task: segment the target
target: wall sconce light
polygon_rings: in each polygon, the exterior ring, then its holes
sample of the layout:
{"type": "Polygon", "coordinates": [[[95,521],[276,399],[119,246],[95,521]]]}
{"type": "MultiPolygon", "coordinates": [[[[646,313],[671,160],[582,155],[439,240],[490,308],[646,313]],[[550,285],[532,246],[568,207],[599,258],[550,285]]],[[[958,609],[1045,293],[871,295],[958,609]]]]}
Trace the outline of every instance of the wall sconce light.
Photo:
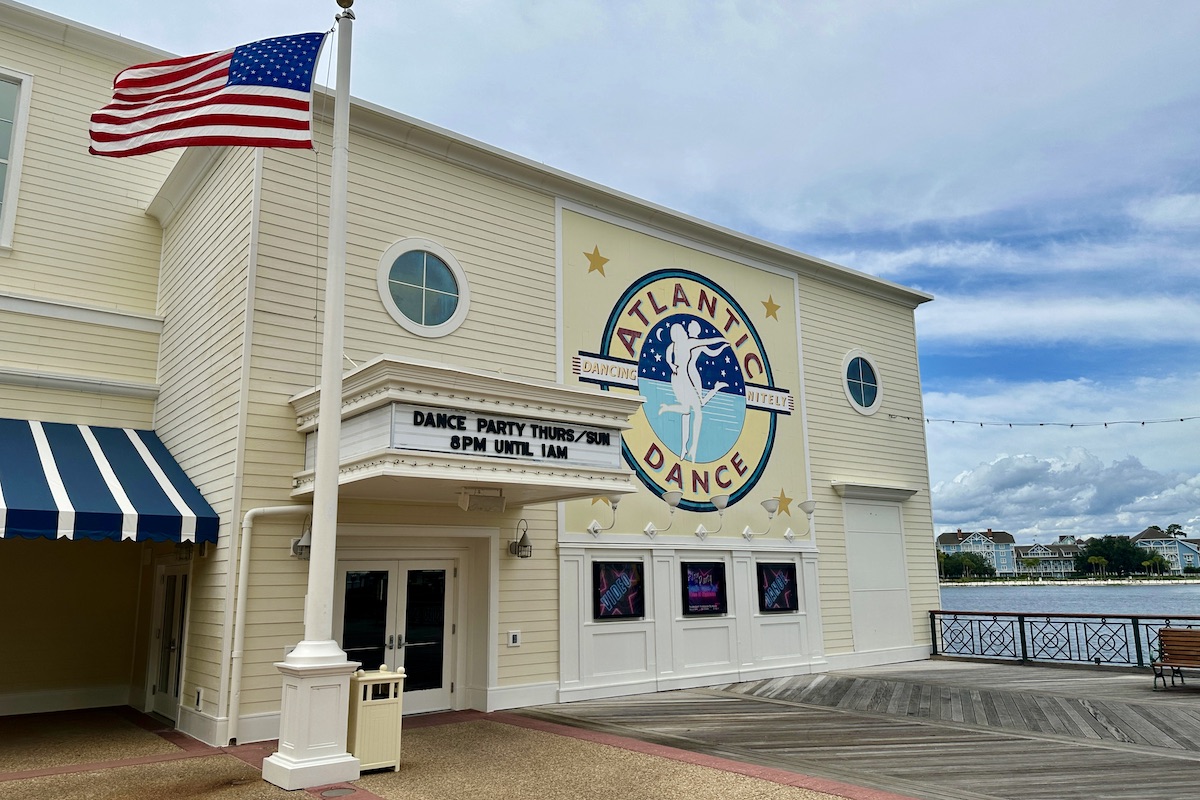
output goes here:
{"type": "Polygon", "coordinates": [[[776,498],[769,498],[761,502],[761,505],[768,514],[768,526],[763,532],[754,532],[750,526],[746,526],[743,531],[743,537],[751,541],[753,537],[766,535],[770,531],[774,518],[778,511],[780,501],[776,498]]]}
{"type": "Polygon", "coordinates": [[[702,541],[708,534],[719,533],[723,526],[723,515],[730,499],[728,495],[718,495],[710,498],[710,501],[717,511],[719,516],[719,524],[717,529],[711,530],[707,530],[703,524],[698,525],[695,533],[702,541]]]}
{"type": "Polygon", "coordinates": [[[682,498],[682,491],[672,491],[662,494],[661,499],[669,506],[669,520],[668,525],[662,528],[657,528],[652,522],[648,522],[644,529],[644,533],[648,536],[652,538],[658,533],[668,530],[673,523],[673,516],[682,498]]]}
{"type": "Polygon", "coordinates": [[[522,559],[531,557],[532,553],[532,545],[527,532],[528,526],[526,521],[521,518],[516,527],[516,532],[520,533],[519,537],[508,543],[508,550],[510,554],[522,559]]]}
{"type": "Polygon", "coordinates": [[[309,560],[311,551],[311,516],[305,519],[302,535],[301,537],[292,539],[290,546],[290,555],[301,560],[309,560]]]}
{"type": "MultiPolygon", "coordinates": [[[[808,530],[811,531],[812,527],[812,515],[815,510],[816,504],[814,500],[809,499],[798,504],[798,508],[805,514],[808,520],[808,530]]],[[[784,537],[790,542],[794,540],[795,534],[790,527],[784,532],[784,537]]]]}
{"type": "Polygon", "coordinates": [[[618,506],[622,496],[620,495],[609,495],[606,498],[612,510],[612,522],[607,527],[602,527],[597,519],[593,519],[587,527],[587,531],[598,538],[601,532],[612,529],[615,525],[616,514],[618,506]]]}

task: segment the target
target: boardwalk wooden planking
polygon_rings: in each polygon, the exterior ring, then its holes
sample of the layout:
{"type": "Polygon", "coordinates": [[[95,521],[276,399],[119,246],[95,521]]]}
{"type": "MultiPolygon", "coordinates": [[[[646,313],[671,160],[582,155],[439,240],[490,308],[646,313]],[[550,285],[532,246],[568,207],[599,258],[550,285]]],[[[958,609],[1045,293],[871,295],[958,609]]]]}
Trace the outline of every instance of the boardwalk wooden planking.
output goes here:
{"type": "Polygon", "coordinates": [[[603,730],[681,748],[935,800],[1189,800],[1200,795],[1200,687],[1153,693],[1149,672],[931,661],[664,693],[656,695],[580,702],[527,710],[530,715],[603,730]]]}

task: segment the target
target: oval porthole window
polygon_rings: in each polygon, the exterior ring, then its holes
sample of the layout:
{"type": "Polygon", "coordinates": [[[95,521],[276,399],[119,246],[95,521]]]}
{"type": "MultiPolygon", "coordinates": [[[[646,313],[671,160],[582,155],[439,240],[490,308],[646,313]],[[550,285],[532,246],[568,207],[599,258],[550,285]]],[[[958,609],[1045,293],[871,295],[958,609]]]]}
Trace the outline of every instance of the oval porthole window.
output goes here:
{"type": "Polygon", "coordinates": [[[883,388],[879,372],[870,356],[861,350],[854,350],[847,353],[843,363],[844,389],[851,406],[864,415],[873,415],[879,408],[882,400],[883,388]]]}
{"type": "Polygon", "coordinates": [[[390,315],[405,329],[419,336],[434,338],[447,335],[459,327],[465,318],[469,305],[469,292],[464,272],[452,253],[434,242],[419,238],[406,238],[395,243],[387,249],[380,260],[378,282],[381,298],[390,315]]]}

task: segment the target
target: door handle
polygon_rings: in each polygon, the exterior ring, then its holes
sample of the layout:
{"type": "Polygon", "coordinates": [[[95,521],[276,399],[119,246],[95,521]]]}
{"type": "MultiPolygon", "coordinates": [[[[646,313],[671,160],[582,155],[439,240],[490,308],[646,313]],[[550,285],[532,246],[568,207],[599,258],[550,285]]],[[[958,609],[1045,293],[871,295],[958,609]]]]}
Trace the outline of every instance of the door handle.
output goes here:
{"type": "Polygon", "coordinates": [[[387,639],[386,645],[386,649],[393,649],[394,645],[394,635],[389,635],[387,639]]]}

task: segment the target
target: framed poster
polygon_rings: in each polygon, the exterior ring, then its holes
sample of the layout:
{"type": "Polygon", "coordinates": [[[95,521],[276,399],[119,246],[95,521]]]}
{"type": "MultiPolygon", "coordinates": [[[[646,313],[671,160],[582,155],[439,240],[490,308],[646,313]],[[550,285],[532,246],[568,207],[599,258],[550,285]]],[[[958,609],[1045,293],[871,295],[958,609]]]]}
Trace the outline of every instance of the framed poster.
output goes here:
{"type": "Polygon", "coordinates": [[[683,615],[722,615],[728,612],[726,597],[725,566],[724,562],[682,562],[683,615]]]}
{"type": "Polygon", "coordinates": [[[643,564],[639,561],[617,562],[593,561],[593,620],[602,620],[638,619],[645,616],[643,581],[643,564]]]}
{"type": "Polygon", "coordinates": [[[796,565],[792,563],[757,563],[758,600],[760,612],[767,613],[798,611],[798,591],[796,565]]]}

